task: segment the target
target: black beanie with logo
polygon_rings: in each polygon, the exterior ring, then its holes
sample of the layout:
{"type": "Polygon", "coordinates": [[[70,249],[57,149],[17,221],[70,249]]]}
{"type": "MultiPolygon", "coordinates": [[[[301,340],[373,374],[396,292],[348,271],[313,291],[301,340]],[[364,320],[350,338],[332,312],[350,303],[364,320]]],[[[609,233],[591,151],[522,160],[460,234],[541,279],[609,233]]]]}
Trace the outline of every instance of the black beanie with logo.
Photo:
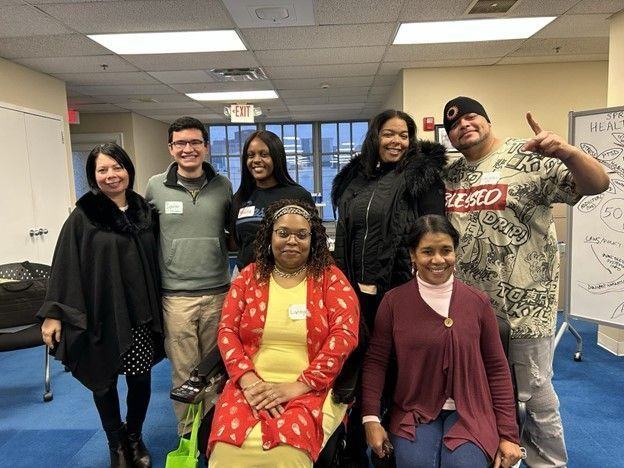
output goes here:
{"type": "Polygon", "coordinates": [[[447,102],[444,108],[444,113],[443,120],[445,129],[448,135],[452,126],[455,122],[464,115],[470,113],[475,113],[484,117],[489,122],[491,122],[483,106],[477,101],[471,98],[463,96],[459,96],[447,102]]]}

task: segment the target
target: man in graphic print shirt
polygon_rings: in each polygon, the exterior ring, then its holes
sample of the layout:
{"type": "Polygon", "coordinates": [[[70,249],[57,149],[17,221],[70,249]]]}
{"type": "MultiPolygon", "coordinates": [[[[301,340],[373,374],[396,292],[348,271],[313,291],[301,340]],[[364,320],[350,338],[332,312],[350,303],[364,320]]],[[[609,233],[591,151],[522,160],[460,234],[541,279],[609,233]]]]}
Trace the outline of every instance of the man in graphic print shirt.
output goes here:
{"type": "Polygon", "coordinates": [[[446,207],[449,218],[461,235],[457,258],[457,277],[489,294],[496,313],[511,323],[510,361],[528,364],[532,397],[527,406],[528,414],[522,444],[527,450],[527,466],[532,467],[566,467],[567,458],[557,396],[551,383],[553,350],[557,308],[559,265],[555,227],[550,206],[554,203],[576,204],[583,195],[598,194],[608,189],[609,177],[598,162],[554,133],[542,130],[529,112],[525,118],[536,136],[529,140],[499,139],[492,133],[490,120],[481,103],[467,97],[458,97],[448,102],[444,109],[444,124],[452,145],[464,155],[448,168],[446,176],[446,207]]]}

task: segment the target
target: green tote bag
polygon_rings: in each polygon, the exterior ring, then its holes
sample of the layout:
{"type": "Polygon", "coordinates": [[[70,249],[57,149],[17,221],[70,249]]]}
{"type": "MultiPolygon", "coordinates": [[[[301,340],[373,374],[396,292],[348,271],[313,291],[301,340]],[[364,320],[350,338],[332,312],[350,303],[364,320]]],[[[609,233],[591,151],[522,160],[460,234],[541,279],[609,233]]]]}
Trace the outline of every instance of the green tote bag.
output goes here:
{"type": "Polygon", "coordinates": [[[202,401],[193,405],[189,405],[187,412],[185,424],[185,433],[190,421],[192,420],[192,427],[189,440],[181,436],[178,448],[168,453],[167,455],[165,468],[196,468],[198,464],[198,448],[197,444],[198,432],[202,418],[202,401]]]}

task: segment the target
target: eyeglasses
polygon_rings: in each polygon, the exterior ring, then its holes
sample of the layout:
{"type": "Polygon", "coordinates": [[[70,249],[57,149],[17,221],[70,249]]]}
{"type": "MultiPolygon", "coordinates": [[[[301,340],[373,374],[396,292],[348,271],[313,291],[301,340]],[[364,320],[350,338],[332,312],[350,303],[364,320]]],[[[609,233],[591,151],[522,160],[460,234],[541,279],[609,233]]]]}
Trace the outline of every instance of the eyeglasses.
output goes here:
{"type": "Polygon", "coordinates": [[[192,148],[197,149],[199,149],[203,147],[205,143],[203,140],[192,140],[188,141],[184,140],[178,140],[171,142],[169,145],[179,150],[185,149],[187,145],[190,144],[192,148]]]}
{"type": "Polygon", "coordinates": [[[279,238],[284,239],[288,239],[291,235],[295,236],[297,240],[303,241],[307,239],[307,238],[311,236],[311,232],[304,230],[293,232],[287,229],[283,228],[279,228],[272,231],[276,233],[279,238]]]}

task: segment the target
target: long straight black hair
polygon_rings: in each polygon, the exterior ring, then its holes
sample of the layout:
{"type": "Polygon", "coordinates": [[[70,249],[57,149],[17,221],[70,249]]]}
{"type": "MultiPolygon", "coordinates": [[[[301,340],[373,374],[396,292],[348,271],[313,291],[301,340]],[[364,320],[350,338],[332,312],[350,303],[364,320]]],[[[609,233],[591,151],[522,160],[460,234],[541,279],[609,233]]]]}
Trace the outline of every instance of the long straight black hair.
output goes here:
{"type": "Polygon", "coordinates": [[[282,141],[275,133],[265,130],[258,130],[249,135],[244,144],[241,157],[241,182],[239,188],[233,198],[233,212],[236,214],[242,203],[246,201],[256,187],[255,180],[247,167],[248,149],[251,141],[257,138],[264,142],[267,145],[271,159],[273,163],[273,174],[279,186],[298,185],[288,174],[285,150],[282,141]]]}

